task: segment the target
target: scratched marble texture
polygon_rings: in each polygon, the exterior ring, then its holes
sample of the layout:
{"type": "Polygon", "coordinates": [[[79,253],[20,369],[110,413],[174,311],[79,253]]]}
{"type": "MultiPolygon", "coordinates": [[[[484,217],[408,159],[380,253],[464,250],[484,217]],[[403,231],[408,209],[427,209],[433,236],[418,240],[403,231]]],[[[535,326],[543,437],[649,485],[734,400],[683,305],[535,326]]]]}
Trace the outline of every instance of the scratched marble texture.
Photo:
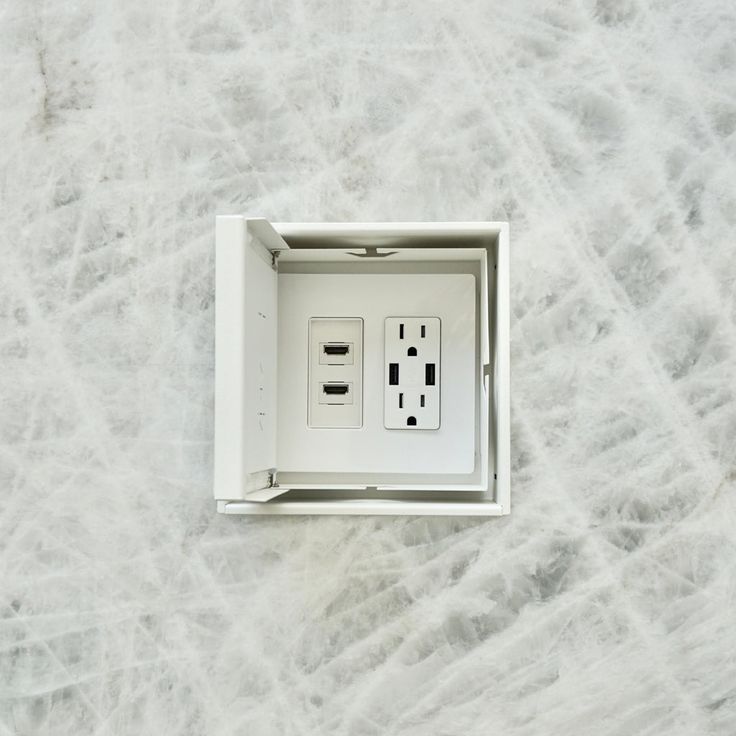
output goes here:
{"type": "Polygon", "coordinates": [[[276,734],[694,736],[736,733],[736,9],[731,1],[535,0],[452,3],[307,0],[95,3],[6,2],[0,8],[0,734],[276,734]],[[216,516],[211,498],[213,410],[213,228],[215,213],[250,213],[282,220],[508,219],[512,226],[513,513],[506,519],[344,518],[247,519],[216,516]]]}

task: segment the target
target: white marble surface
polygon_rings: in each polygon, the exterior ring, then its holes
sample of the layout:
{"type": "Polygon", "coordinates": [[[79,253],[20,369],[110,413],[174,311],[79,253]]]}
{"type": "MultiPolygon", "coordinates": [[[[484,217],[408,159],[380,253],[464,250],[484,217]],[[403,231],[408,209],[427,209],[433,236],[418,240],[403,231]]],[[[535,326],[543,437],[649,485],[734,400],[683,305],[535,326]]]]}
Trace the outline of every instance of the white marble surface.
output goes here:
{"type": "Polygon", "coordinates": [[[0,234],[0,734],[320,734],[442,736],[698,735],[736,733],[736,242],[736,9],[730,0],[680,2],[523,0],[519,2],[316,1],[64,3],[7,1],[0,6],[0,234]],[[216,517],[211,499],[213,372],[213,215],[235,211],[288,220],[510,219],[512,227],[513,514],[504,520],[327,518],[266,520],[216,517]]]}

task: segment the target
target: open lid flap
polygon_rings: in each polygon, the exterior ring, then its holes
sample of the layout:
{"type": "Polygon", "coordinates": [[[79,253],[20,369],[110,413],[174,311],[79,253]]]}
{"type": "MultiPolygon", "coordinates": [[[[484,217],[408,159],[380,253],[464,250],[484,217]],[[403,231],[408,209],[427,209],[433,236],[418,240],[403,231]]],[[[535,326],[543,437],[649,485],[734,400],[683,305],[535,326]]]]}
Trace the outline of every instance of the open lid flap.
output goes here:
{"type": "Polygon", "coordinates": [[[289,247],[266,219],[247,219],[241,216],[217,217],[216,272],[216,395],[215,490],[218,498],[248,498],[252,500],[265,500],[285,490],[272,486],[276,467],[277,333],[278,278],[275,267],[276,253],[289,247]]]}

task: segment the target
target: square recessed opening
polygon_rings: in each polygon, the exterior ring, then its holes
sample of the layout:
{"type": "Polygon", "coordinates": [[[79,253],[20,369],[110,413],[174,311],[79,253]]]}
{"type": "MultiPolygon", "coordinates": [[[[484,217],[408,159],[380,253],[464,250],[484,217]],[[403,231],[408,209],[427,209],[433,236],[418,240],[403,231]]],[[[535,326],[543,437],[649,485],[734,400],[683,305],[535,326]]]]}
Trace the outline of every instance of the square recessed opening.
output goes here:
{"type": "Polygon", "coordinates": [[[255,514],[314,513],[502,515],[509,512],[508,230],[505,223],[271,223],[264,219],[227,216],[217,218],[216,271],[216,365],[215,494],[221,512],[255,514]]]}

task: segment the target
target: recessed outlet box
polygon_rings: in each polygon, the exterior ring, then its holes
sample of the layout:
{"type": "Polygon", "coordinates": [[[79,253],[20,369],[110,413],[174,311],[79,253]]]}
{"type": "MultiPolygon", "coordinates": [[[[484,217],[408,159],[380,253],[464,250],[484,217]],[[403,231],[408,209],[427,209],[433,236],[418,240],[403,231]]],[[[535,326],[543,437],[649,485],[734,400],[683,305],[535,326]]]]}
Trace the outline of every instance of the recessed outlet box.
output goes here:
{"type": "Polygon", "coordinates": [[[429,223],[323,224],[271,223],[263,218],[217,217],[216,290],[215,496],[221,512],[252,514],[386,514],[503,515],[510,511],[509,448],[508,229],[506,223],[429,223]]]}

